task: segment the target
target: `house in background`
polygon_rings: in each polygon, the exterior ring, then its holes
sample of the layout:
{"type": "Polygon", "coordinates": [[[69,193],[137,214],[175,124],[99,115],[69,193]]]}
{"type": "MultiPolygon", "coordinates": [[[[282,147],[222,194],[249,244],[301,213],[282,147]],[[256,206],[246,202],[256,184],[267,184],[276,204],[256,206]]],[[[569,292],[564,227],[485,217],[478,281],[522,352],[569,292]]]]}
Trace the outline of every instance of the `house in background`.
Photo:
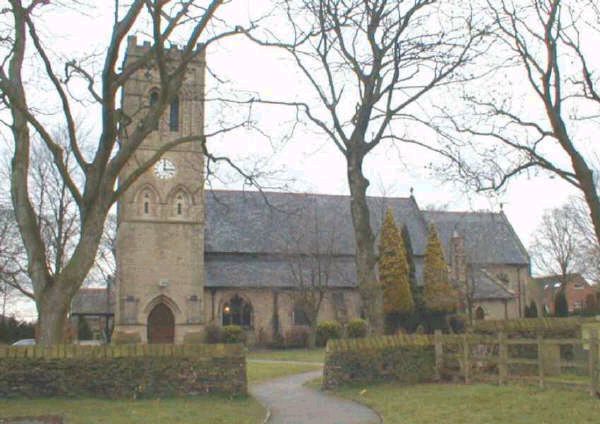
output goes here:
{"type": "Polygon", "coordinates": [[[114,325],[115,296],[110,284],[108,288],[81,288],[72,301],[70,313],[70,322],[73,329],[75,338],[79,339],[78,329],[82,320],[85,320],[89,326],[91,333],[93,339],[109,342],[114,325]]]}
{"type": "MultiPolygon", "coordinates": [[[[589,283],[580,273],[573,273],[566,276],[567,281],[566,286],[566,296],[569,309],[569,313],[580,313],[591,306],[597,307],[598,301],[598,287],[589,283]]],[[[550,275],[548,276],[532,278],[530,291],[532,300],[536,302],[538,313],[544,310],[546,314],[553,315],[555,312],[555,296],[561,286],[562,276],[558,275],[550,275]]]]}

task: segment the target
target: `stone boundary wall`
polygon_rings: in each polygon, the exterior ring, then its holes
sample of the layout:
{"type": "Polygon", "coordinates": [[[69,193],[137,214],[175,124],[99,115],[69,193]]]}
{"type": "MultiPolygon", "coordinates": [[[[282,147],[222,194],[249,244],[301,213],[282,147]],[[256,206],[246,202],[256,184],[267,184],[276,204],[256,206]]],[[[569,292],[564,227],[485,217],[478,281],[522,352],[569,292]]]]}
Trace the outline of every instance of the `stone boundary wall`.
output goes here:
{"type": "Polygon", "coordinates": [[[327,345],[322,385],[324,389],[332,389],[347,384],[395,381],[411,384],[433,381],[436,376],[435,371],[436,367],[433,336],[425,335],[398,335],[394,336],[371,337],[363,339],[350,339],[330,340],[327,345]]]}
{"type": "Polygon", "coordinates": [[[49,347],[36,346],[18,347],[0,347],[0,398],[19,397],[91,397],[114,398],[150,398],[197,395],[209,393],[246,396],[247,390],[246,361],[243,345],[148,345],[92,346],[59,345],[49,347]]]}

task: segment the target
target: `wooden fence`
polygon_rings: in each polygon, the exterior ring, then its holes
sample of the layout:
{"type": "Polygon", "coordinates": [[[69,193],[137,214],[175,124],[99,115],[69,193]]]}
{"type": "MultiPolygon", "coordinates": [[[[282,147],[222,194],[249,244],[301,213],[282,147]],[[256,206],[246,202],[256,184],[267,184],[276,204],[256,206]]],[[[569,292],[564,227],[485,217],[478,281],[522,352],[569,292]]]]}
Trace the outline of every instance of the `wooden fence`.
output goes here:
{"type": "Polygon", "coordinates": [[[439,330],[434,334],[435,364],[437,378],[458,378],[467,383],[474,381],[484,381],[504,384],[509,381],[525,381],[537,383],[542,388],[551,385],[569,386],[588,389],[593,394],[600,393],[598,366],[599,339],[597,330],[591,330],[587,338],[545,338],[539,334],[536,338],[508,338],[504,332],[499,332],[496,337],[470,334],[456,335],[443,335],[439,330]],[[570,358],[563,358],[565,352],[570,352],[570,358]],[[570,373],[565,373],[564,370],[574,370],[570,373]],[[580,352],[573,356],[572,352],[580,352]]]}
{"type": "Polygon", "coordinates": [[[243,346],[239,344],[143,344],[117,345],[86,346],[70,344],[66,345],[40,346],[0,346],[0,359],[5,358],[42,358],[47,359],[92,358],[100,359],[148,356],[153,357],[229,357],[245,355],[243,346]]]}

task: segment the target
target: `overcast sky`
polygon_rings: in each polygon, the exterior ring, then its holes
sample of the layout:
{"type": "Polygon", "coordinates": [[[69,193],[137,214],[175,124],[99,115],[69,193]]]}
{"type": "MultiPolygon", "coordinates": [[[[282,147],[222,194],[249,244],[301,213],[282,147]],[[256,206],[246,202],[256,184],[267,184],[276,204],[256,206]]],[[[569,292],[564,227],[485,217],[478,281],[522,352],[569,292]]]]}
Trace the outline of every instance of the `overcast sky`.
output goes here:
{"type": "MultiPolygon", "coordinates": [[[[460,183],[442,183],[427,167],[440,159],[415,147],[382,144],[371,153],[366,162],[365,173],[371,182],[369,195],[408,196],[412,186],[417,203],[422,207],[430,206],[452,210],[500,210],[500,204],[524,244],[528,246],[533,231],[538,224],[544,210],[564,203],[569,196],[577,193],[562,180],[545,175],[522,176],[514,180],[503,193],[487,195],[466,192],[460,183]]],[[[311,127],[298,127],[292,138],[283,143],[280,138],[289,132],[289,124],[293,117],[288,111],[272,108],[256,108],[254,117],[268,134],[269,138],[250,132],[237,132],[210,143],[216,150],[235,153],[235,157],[249,161],[259,156],[268,159],[269,169],[278,170],[277,180],[271,181],[274,185],[286,183],[291,191],[338,194],[348,194],[344,159],[334,145],[311,127]]],[[[307,88],[305,83],[290,63],[274,51],[254,46],[242,38],[237,38],[208,50],[207,61],[210,67],[225,83],[218,83],[209,77],[207,89],[208,96],[226,89],[257,93],[266,98],[291,99],[307,88]]],[[[112,23],[112,2],[104,0],[87,10],[85,14],[60,11],[50,6],[40,8],[40,14],[47,13],[42,30],[52,41],[51,48],[55,54],[69,58],[97,53],[101,55],[107,43],[112,23]]],[[[250,9],[264,3],[248,0],[235,0],[236,8],[226,11],[239,20],[251,14],[250,9]]],[[[78,113],[85,118],[86,125],[93,127],[99,116],[98,110],[91,107],[78,113]]],[[[215,188],[241,188],[241,180],[233,178],[226,181],[213,181],[215,188]]],[[[207,115],[209,119],[222,112],[213,109],[207,115]]]]}

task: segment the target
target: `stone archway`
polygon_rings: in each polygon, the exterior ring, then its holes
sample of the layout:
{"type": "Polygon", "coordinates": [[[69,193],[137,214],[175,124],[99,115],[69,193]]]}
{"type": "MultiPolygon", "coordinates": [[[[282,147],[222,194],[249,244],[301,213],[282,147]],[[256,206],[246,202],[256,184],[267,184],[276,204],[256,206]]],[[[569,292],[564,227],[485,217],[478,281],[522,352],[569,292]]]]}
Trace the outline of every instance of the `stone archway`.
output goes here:
{"type": "Polygon", "coordinates": [[[147,329],[147,335],[148,343],[158,343],[165,344],[174,343],[175,321],[173,313],[169,307],[164,303],[160,302],[151,311],[148,316],[147,329]]]}

